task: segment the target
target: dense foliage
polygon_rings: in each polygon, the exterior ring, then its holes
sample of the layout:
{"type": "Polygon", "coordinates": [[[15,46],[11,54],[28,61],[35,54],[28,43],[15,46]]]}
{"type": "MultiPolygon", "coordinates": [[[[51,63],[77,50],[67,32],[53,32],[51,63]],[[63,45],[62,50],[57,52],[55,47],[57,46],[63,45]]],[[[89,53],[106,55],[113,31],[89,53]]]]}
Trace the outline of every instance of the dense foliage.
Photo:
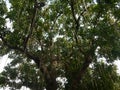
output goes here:
{"type": "Polygon", "coordinates": [[[120,0],[109,0],[109,2],[106,0],[45,0],[9,0],[11,7],[8,9],[6,4],[4,0],[0,0],[0,55],[2,56],[9,53],[9,58],[13,59],[11,63],[7,66],[6,66],[4,71],[0,75],[0,86],[5,87],[9,86],[13,90],[19,89],[23,86],[29,87],[32,90],[45,90],[43,89],[52,90],[62,89],[69,90],[119,90],[120,86],[120,79],[118,74],[117,74],[115,65],[112,63],[116,60],[120,58],[120,4],[120,0]],[[6,24],[9,20],[12,24],[12,28],[8,28],[6,24]],[[58,78],[65,79],[64,84],[59,81],[58,78]],[[105,60],[100,59],[105,57],[105,60]]]}

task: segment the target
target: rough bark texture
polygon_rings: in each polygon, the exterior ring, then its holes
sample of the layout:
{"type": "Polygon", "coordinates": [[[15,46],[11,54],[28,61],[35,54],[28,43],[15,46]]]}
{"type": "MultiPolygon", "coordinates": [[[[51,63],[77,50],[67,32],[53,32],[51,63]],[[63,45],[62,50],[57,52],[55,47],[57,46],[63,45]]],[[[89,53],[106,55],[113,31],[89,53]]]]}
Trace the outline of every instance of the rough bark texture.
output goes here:
{"type": "Polygon", "coordinates": [[[65,90],[79,90],[80,84],[80,82],[85,74],[87,70],[87,69],[92,61],[92,56],[90,55],[86,55],[85,57],[85,61],[83,62],[82,67],[78,70],[76,71],[78,72],[72,72],[74,73],[70,74],[74,76],[70,76],[73,78],[69,80],[68,83],[67,85],[66,83],[65,90]]]}
{"type": "Polygon", "coordinates": [[[49,78],[48,80],[47,76],[45,79],[46,83],[46,89],[49,90],[57,90],[57,83],[55,78],[49,78]]]}
{"type": "Polygon", "coordinates": [[[46,86],[46,88],[45,86],[46,90],[57,90],[58,86],[56,79],[56,75],[55,70],[49,67],[49,68],[43,65],[40,67],[41,72],[43,73],[46,86]]]}

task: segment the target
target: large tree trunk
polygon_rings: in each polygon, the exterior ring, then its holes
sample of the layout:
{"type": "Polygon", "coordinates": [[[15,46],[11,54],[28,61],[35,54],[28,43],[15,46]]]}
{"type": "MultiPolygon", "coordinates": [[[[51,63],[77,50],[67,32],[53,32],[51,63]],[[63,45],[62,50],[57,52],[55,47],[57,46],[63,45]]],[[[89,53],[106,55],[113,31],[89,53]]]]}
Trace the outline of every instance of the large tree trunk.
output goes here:
{"type": "Polygon", "coordinates": [[[81,71],[79,71],[75,73],[70,75],[74,75],[71,77],[73,77],[69,82],[68,80],[68,85],[66,85],[65,89],[68,90],[79,90],[80,88],[79,89],[80,85],[80,82],[85,74],[87,70],[87,69],[92,61],[92,57],[88,55],[88,56],[85,57],[85,60],[80,70],[81,71]]]}
{"type": "Polygon", "coordinates": [[[45,79],[46,85],[46,89],[49,90],[57,90],[57,85],[56,78],[48,78],[50,79],[46,78],[45,79]]]}
{"type": "Polygon", "coordinates": [[[44,78],[46,86],[45,85],[46,89],[47,90],[57,90],[58,86],[58,84],[56,80],[56,75],[55,70],[51,68],[51,70],[49,67],[49,71],[47,67],[43,66],[40,68],[40,69],[44,75],[44,78]]]}

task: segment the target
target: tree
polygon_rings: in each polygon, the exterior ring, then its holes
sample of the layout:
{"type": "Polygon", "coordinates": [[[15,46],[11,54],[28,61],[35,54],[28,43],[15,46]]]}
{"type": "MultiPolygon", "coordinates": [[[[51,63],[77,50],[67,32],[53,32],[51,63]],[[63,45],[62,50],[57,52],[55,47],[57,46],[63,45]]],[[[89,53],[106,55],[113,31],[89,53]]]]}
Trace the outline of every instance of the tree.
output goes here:
{"type": "MultiPolygon", "coordinates": [[[[14,65],[16,62],[13,61],[12,63],[5,67],[5,69],[0,75],[0,86],[3,87],[9,87],[13,90],[19,89],[23,87],[22,86],[28,87],[32,90],[44,90],[44,81],[41,74],[40,73],[38,69],[36,69],[35,64],[28,62],[21,62],[18,66],[14,66],[14,65]]],[[[18,64],[18,62],[16,63],[18,64]]]]}
{"type": "MultiPolygon", "coordinates": [[[[31,89],[29,90],[43,90],[44,88],[45,83],[44,82],[43,77],[37,68],[36,70],[35,64],[28,62],[21,61],[23,60],[19,58],[20,59],[12,61],[9,65],[5,67],[5,70],[1,73],[0,78],[0,86],[3,87],[11,87],[12,90],[20,89],[22,86],[26,86],[27,87],[31,89]],[[16,63],[21,65],[14,66],[16,65],[16,63]]],[[[116,72],[116,68],[114,64],[109,64],[105,63],[101,60],[100,62],[95,62],[97,63],[92,64],[92,66],[88,68],[82,80],[79,84],[79,89],[84,90],[102,90],[106,89],[113,90],[119,90],[120,86],[120,77],[116,72]]],[[[63,83],[59,81],[57,79],[57,81],[59,85],[59,90],[63,90],[65,89],[63,83]]],[[[71,87],[70,84],[64,81],[66,83],[66,87],[71,87]]],[[[70,75],[66,78],[68,78],[72,75],[70,75]]]]}
{"type": "MultiPolygon", "coordinates": [[[[106,62],[112,64],[115,60],[120,58],[120,33],[119,29],[120,25],[119,17],[119,0],[110,0],[110,3],[107,3],[106,0],[100,3],[93,0],[53,0],[49,1],[33,0],[10,0],[11,7],[8,12],[4,1],[1,1],[0,8],[1,8],[0,19],[0,46],[1,50],[0,54],[2,55],[9,54],[9,57],[13,58],[13,61],[16,61],[16,57],[24,60],[27,62],[34,61],[38,69],[44,83],[42,87],[48,90],[57,90],[59,87],[58,83],[56,80],[57,77],[65,77],[68,83],[64,86],[66,90],[78,90],[83,85],[84,79],[87,73],[89,73],[90,69],[89,65],[93,63],[95,68],[98,63],[99,58],[106,58],[106,62]],[[12,23],[12,29],[7,28],[6,24],[6,19],[9,19],[12,23]]],[[[104,68],[104,64],[99,66],[103,68],[101,69],[106,72],[106,68],[104,68]]],[[[96,72],[92,75],[97,75],[97,69],[92,70],[96,72]]],[[[29,69],[36,73],[36,68],[32,69],[29,69]]],[[[111,67],[111,70],[114,70],[111,65],[106,67],[111,67]]],[[[29,72],[31,76],[34,73],[29,72]]],[[[98,77],[94,79],[96,80],[100,76],[96,76],[98,77]]],[[[22,76],[24,75],[21,70],[22,76]]],[[[112,71],[109,71],[108,75],[112,71]]],[[[115,74],[116,78],[118,76],[115,74]]],[[[109,77],[105,76],[107,77],[109,81],[109,77]]],[[[17,59],[18,61],[21,59],[17,59]]],[[[98,86],[94,88],[98,88],[98,86]]]]}

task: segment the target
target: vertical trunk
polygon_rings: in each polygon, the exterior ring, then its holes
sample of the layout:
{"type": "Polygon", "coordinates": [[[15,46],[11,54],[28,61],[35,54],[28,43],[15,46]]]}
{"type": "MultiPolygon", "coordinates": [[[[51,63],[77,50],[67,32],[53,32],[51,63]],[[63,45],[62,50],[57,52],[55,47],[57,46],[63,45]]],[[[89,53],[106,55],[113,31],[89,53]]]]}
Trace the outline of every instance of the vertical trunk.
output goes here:
{"type": "Polygon", "coordinates": [[[79,89],[80,85],[80,80],[81,82],[82,78],[85,74],[87,70],[87,69],[92,61],[92,57],[91,56],[87,56],[86,55],[85,60],[80,70],[81,71],[76,72],[78,73],[72,74],[70,75],[73,75],[73,78],[69,81],[67,86],[66,87],[65,86],[66,90],[79,90],[80,88],[79,89]]]}
{"type": "Polygon", "coordinates": [[[57,85],[56,78],[48,78],[50,79],[46,78],[45,80],[46,84],[46,90],[57,90],[57,85]]]}
{"type": "Polygon", "coordinates": [[[56,75],[54,69],[52,70],[53,69],[49,70],[51,69],[48,70],[48,68],[44,66],[43,67],[42,65],[41,70],[44,75],[44,78],[46,86],[46,90],[57,90],[58,86],[56,79],[56,75]]]}

